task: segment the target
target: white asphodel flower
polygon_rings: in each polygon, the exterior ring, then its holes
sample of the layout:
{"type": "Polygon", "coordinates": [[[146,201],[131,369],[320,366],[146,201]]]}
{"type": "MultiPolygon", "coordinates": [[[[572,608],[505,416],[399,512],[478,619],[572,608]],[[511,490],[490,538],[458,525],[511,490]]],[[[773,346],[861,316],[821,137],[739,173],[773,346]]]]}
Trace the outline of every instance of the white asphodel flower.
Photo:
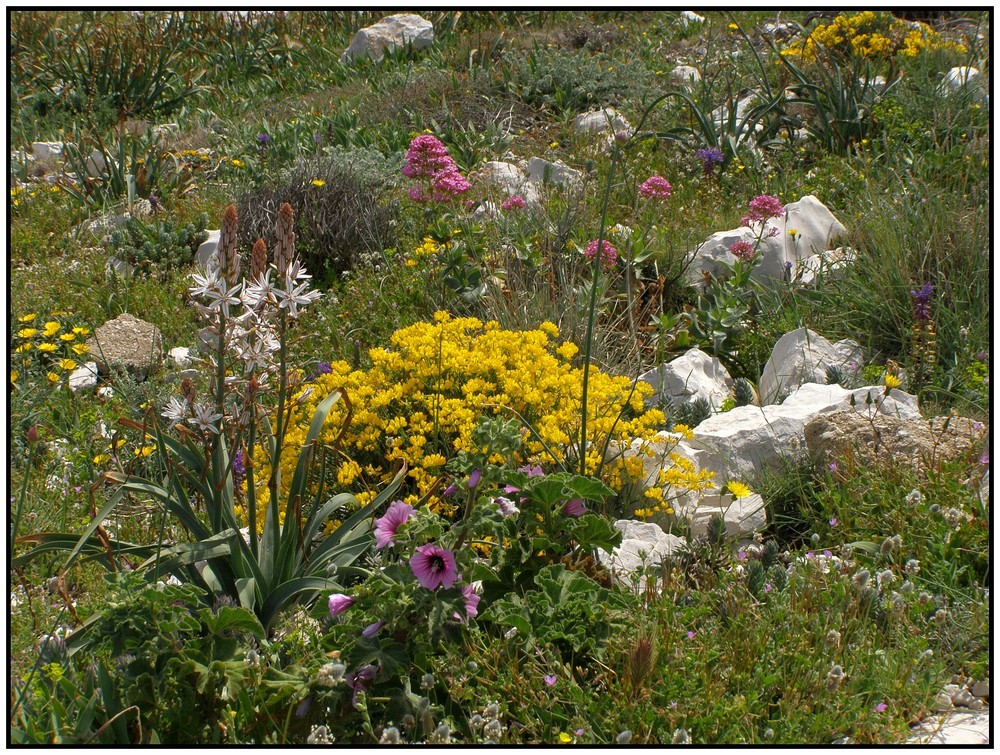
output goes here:
{"type": "Polygon", "coordinates": [[[187,403],[176,396],[171,396],[165,406],[161,416],[170,421],[171,427],[180,422],[184,421],[188,414],[188,407],[187,403]]]}
{"type": "Polygon", "coordinates": [[[213,411],[213,407],[206,403],[200,403],[193,406],[194,416],[187,420],[190,424],[200,430],[218,434],[219,431],[215,423],[222,418],[222,414],[213,411]]]}

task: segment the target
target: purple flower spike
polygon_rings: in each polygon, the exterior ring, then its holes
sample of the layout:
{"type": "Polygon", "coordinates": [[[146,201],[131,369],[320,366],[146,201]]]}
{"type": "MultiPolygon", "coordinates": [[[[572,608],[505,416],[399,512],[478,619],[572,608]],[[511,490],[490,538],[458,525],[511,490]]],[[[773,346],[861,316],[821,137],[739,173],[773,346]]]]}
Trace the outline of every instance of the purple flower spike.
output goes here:
{"type": "Polygon", "coordinates": [[[328,603],[329,611],[331,616],[338,616],[346,611],[355,604],[357,598],[338,593],[330,595],[328,603]]]}
{"type": "Polygon", "coordinates": [[[563,513],[567,515],[577,517],[582,515],[588,511],[582,499],[571,499],[563,506],[563,513]]]}
{"type": "Polygon", "coordinates": [[[410,559],[410,567],[418,581],[425,589],[433,590],[440,586],[451,588],[457,578],[457,572],[454,554],[436,545],[430,543],[416,548],[416,552],[410,559]]]}
{"type": "Polygon", "coordinates": [[[400,501],[396,501],[389,508],[384,516],[375,520],[376,548],[381,549],[394,544],[394,538],[400,526],[409,520],[415,511],[413,507],[400,501]]]}

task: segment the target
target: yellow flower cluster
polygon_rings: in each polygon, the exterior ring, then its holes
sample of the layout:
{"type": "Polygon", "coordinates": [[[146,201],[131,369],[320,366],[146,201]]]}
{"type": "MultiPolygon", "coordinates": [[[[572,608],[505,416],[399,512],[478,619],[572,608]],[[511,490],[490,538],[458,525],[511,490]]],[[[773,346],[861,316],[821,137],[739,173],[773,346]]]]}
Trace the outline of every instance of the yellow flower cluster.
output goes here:
{"type": "MultiPolygon", "coordinates": [[[[33,366],[40,366],[44,368],[46,377],[52,385],[61,382],[62,376],[55,368],[66,373],[70,372],[78,366],[72,356],[82,356],[88,353],[89,347],[83,342],[82,337],[90,334],[90,329],[85,327],[75,327],[64,330],[63,324],[57,319],[48,320],[39,328],[33,326],[38,318],[37,313],[29,313],[17,317],[18,324],[24,325],[16,331],[16,344],[13,349],[14,354],[19,355],[20,367],[27,372],[33,366]],[[41,356],[32,357],[33,353],[41,356]]],[[[61,316],[69,313],[53,313],[53,317],[61,316]]]]}
{"type": "Polygon", "coordinates": [[[425,237],[422,244],[414,249],[410,257],[407,259],[405,264],[410,267],[415,267],[423,261],[431,259],[441,251],[443,247],[430,237],[425,237]]]}
{"type": "Polygon", "coordinates": [[[946,41],[936,32],[925,24],[907,22],[896,18],[887,12],[865,11],[851,15],[838,15],[831,23],[818,26],[808,37],[782,50],[782,54],[788,56],[799,56],[804,60],[811,61],[816,60],[822,48],[837,57],[888,60],[896,56],[915,57],[923,51],[946,49],[964,54],[965,49],[962,45],[946,41]]]}
{"type": "MultiPolygon", "coordinates": [[[[290,451],[282,457],[282,479],[291,479],[294,464],[317,404],[335,388],[344,387],[353,407],[353,418],[337,450],[343,455],[336,470],[337,482],[352,492],[364,491],[365,500],[372,498],[375,487],[391,478],[394,465],[404,459],[408,467],[408,485],[402,497],[410,504],[425,503],[446,516],[454,513],[452,507],[438,496],[444,464],[456,451],[473,450],[472,432],[483,416],[513,417],[512,410],[538,434],[524,432],[518,463],[530,462],[551,465],[573,457],[581,429],[582,369],[570,363],[577,348],[558,343],[558,327],[544,322],[536,331],[509,331],[471,317],[457,319],[438,311],[432,323],[419,323],[393,333],[389,348],[370,350],[371,369],[354,371],[346,362],[333,362],[331,372],[306,385],[311,391],[294,408],[285,445],[290,451]]],[[[626,445],[636,438],[652,440],[665,418],[660,410],[644,410],[644,401],[652,388],[625,377],[612,377],[592,367],[589,378],[586,470],[594,474],[607,441],[626,445]]],[[[344,403],[336,403],[319,438],[327,447],[335,441],[345,417],[344,403]]],[[[269,479],[269,460],[260,456],[258,480],[269,479]]],[[[269,492],[262,488],[258,493],[262,520],[269,492]]],[[[609,469],[608,478],[624,479],[620,469],[609,469]]]]}

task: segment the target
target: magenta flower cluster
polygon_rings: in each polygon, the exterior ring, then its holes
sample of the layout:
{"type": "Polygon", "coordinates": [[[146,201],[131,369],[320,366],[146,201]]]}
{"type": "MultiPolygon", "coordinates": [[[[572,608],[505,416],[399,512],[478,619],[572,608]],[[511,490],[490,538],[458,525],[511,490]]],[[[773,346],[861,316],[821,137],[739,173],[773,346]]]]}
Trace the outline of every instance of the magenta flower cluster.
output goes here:
{"type": "MultiPolygon", "coordinates": [[[[605,266],[610,268],[614,266],[617,259],[618,253],[614,246],[607,241],[601,241],[600,254],[605,266]]],[[[584,254],[587,259],[593,260],[598,255],[598,240],[593,240],[585,246],[584,254]]]]}
{"type": "Polygon", "coordinates": [[[454,161],[441,141],[432,135],[422,135],[411,140],[406,156],[406,161],[402,171],[406,177],[424,182],[424,186],[410,188],[407,193],[415,201],[446,201],[467,191],[471,186],[465,177],[461,175],[454,161]]]}
{"type": "Polygon", "coordinates": [[[733,243],[729,248],[730,253],[738,259],[747,262],[752,261],[756,253],[753,244],[744,240],[740,240],[733,243]]]}
{"type": "Polygon", "coordinates": [[[776,197],[769,195],[759,195],[750,201],[748,214],[741,219],[741,225],[750,226],[756,223],[764,223],[770,218],[783,216],[784,210],[781,200],[776,197]]]}
{"type": "Polygon", "coordinates": [[[667,180],[657,175],[651,176],[639,186],[639,192],[641,196],[648,199],[653,198],[661,200],[666,200],[672,194],[672,186],[667,180]]]}
{"type": "Polygon", "coordinates": [[[526,201],[521,195],[512,195],[505,200],[501,205],[501,210],[506,211],[514,209],[520,209],[526,207],[526,201]]]}

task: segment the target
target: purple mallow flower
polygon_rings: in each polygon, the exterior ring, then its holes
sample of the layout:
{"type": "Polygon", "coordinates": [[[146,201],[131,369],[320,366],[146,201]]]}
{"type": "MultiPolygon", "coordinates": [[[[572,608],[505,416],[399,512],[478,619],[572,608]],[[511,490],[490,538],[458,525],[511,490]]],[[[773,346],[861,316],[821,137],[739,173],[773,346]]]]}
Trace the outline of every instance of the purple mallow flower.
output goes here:
{"type": "Polygon", "coordinates": [[[394,538],[400,526],[409,520],[415,511],[413,507],[400,501],[396,501],[389,508],[384,516],[375,520],[376,549],[384,548],[394,544],[394,538]]]}
{"type": "Polygon", "coordinates": [[[512,500],[502,496],[499,496],[493,499],[493,503],[497,505],[504,517],[509,517],[519,513],[520,510],[512,500]]]}
{"type": "Polygon", "coordinates": [[[470,474],[468,480],[468,486],[470,490],[475,489],[479,482],[481,478],[482,474],[479,469],[474,469],[470,474]]]}
{"type": "Polygon", "coordinates": [[[478,614],[478,607],[481,597],[475,590],[474,585],[465,585],[462,589],[463,596],[465,601],[465,611],[468,618],[475,618],[478,614]]]}
{"type": "Polygon", "coordinates": [[[577,517],[582,515],[588,511],[582,499],[570,499],[563,507],[563,513],[567,515],[577,517]]]}
{"type": "Polygon", "coordinates": [[[337,616],[343,613],[355,604],[356,598],[344,594],[336,593],[330,595],[328,603],[329,611],[331,616],[337,616]]]}
{"type": "Polygon", "coordinates": [[[516,469],[516,471],[524,474],[528,477],[537,477],[544,476],[544,472],[540,466],[536,465],[526,465],[516,469]]]}
{"type": "Polygon", "coordinates": [[[430,543],[416,548],[416,552],[410,559],[410,567],[418,581],[425,589],[433,590],[440,586],[451,588],[457,578],[457,572],[454,554],[436,545],[430,543]]]}
{"type": "Polygon", "coordinates": [[[368,625],[362,632],[362,636],[367,639],[374,638],[385,625],[387,621],[381,620],[368,625]]]}

